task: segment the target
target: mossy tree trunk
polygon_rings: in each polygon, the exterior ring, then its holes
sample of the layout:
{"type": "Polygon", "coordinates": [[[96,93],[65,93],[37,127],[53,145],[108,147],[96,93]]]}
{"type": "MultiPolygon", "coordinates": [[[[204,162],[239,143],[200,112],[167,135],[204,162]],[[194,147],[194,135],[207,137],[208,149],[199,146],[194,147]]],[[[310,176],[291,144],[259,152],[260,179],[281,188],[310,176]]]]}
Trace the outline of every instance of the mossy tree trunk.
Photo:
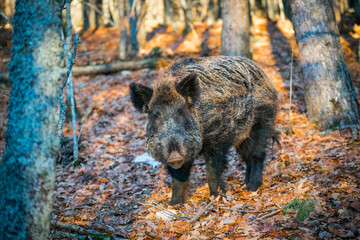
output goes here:
{"type": "Polygon", "coordinates": [[[13,20],[14,22],[12,58],[9,64],[10,78],[12,82],[11,95],[8,108],[8,116],[6,140],[6,149],[0,167],[0,239],[33,239],[40,240],[49,238],[51,207],[55,176],[55,159],[57,155],[59,144],[59,139],[56,135],[58,116],[57,110],[58,102],[58,87],[61,46],[60,32],[62,25],[61,21],[60,0],[41,0],[37,1],[27,0],[17,1],[13,20]]]}
{"type": "Polygon", "coordinates": [[[221,38],[221,55],[234,56],[241,56],[250,57],[250,48],[249,35],[250,31],[249,16],[249,4],[248,0],[224,0],[223,3],[222,15],[223,17],[223,26],[221,38]]]}
{"type": "Polygon", "coordinates": [[[353,86],[348,72],[339,38],[339,31],[336,22],[333,9],[329,0],[292,0],[292,19],[296,36],[296,40],[299,47],[300,59],[305,90],[305,96],[308,113],[309,118],[315,121],[321,130],[333,127],[359,123],[359,106],[353,86]]]}

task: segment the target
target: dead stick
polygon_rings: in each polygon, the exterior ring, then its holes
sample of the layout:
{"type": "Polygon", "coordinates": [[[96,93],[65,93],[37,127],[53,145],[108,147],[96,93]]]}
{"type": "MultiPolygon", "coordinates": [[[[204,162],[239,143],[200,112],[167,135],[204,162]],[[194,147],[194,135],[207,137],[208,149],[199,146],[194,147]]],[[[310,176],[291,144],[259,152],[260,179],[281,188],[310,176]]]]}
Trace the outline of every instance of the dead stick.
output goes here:
{"type": "Polygon", "coordinates": [[[163,239],[163,238],[156,234],[152,232],[148,231],[145,232],[145,233],[150,236],[150,237],[159,239],[163,239]]]}
{"type": "Polygon", "coordinates": [[[212,200],[203,210],[196,214],[193,218],[189,220],[189,223],[193,223],[194,222],[200,218],[214,203],[214,202],[219,200],[220,196],[221,195],[217,196],[217,198],[212,200]]]}
{"type": "Polygon", "coordinates": [[[60,236],[68,238],[73,239],[75,238],[80,240],[84,239],[88,239],[88,236],[86,235],[80,235],[72,233],[65,232],[59,231],[57,231],[53,232],[57,235],[61,235],[60,236]]]}
{"type": "Polygon", "coordinates": [[[80,128],[79,133],[77,140],[78,144],[79,143],[82,132],[83,127],[87,116],[88,110],[90,108],[92,96],[91,96],[89,101],[89,105],[86,109],[85,114],[83,118],[83,120],[80,128]]]}
{"type": "MultiPolygon", "coordinates": [[[[276,210],[278,208],[272,208],[264,210],[257,210],[259,211],[251,210],[246,210],[236,209],[220,206],[219,205],[219,209],[223,210],[236,211],[242,213],[262,213],[276,210]]],[[[214,210],[217,210],[217,207],[214,207],[214,210]]]]}
{"type": "Polygon", "coordinates": [[[160,209],[160,210],[164,211],[164,213],[170,216],[180,219],[190,219],[187,217],[178,215],[171,212],[167,209],[162,207],[162,206],[150,204],[151,203],[140,203],[139,201],[139,204],[145,206],[149,206],[160,209]]]}
{"type": "Polygon", "coordinates": [[[91,209],[98,212],[99,216],[99,221],[102,222],[103,218],[101,213],[100,210],[97,209],[89,206],[80,206],[82,205],[70,208],[67,208],[63,210],[55,210],[52,212],[58,213],[67,211],[72,210],[81,209],[88,208],[86,209],[91,209]]]}
{"type": "Polygon", "coordinates": [[[282,210],[283,209],[279,209],[275,211],[265,215],[257,219],[256,219],[249,224],[251,224],[255,222],[255,221],[264,220],[264,219],[275,215],[281,212],[282,210]]]}
{"type": "Polygon", "coordinates": [[[0,14],[9,24],[12,31],[13,29],[13,27],[11,18],[1,11],[0,10],[0,14]]]}
{"type": "Polygon", "coordinates": [[[91,234],[104,234],[100,232],[92,229],[87,229],[80,226],[73,225],[68,223],[56,221],[57,220],[52,220],[51,223],[51,225],[55,227],[64,229],[79,233],[80,234],[86,234],[84,235],[91,234]]]}

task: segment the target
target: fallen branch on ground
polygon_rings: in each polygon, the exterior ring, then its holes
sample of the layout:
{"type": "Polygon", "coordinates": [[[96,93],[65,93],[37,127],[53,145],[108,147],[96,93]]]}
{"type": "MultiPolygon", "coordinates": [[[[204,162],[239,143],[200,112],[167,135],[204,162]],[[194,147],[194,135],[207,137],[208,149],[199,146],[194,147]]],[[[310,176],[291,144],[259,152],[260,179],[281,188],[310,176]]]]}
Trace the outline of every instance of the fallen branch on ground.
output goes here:
{"type": "Polygon", "coordinates": [[[53,232],[57,235],[61,235],[60,236],[72,239],[75,238],[80,240],[84,239],[88,239],[88,236],[86,235],[80,235],[72,233],[65,232],[61,231],[55,231],[53,232]]]}
{"type": "Polygon", "coordinates": [[[277,209],[279,208],[273,208],[262,210],[246,210],[230,208],[221,206],[217,207],[212,208],[215,210],[219,209],[222,210],[236,211],[240,213],[262,213],[276,210],[277,209]]]}
{"type": "Polygon", "coordinates": [[[283,209],[279,209],[275,211],[264,215],[263,216],[256,219],[249,223],[251,224],[257,221],[260,221],[275,215],[281,212],[282,210],[283,209]]]}
{"type": "Polygon", "coordinates": [[[172,217],[183,220],[185,219],[188,220],[189,218],[187,217],[178,215],[173,213],[167,209],[162,207],[163,206],[156,205],[156,204],[154,205],[150,203],[141,203],[139,202],[140,205],[146,206],[150,206],[161,210],[166,214],[172,217]]]}
{"type": "MultiPolygon", "coordinates": [[[[151,58],[123,61],[116,61],[97,65],[85,66],[73,66],[72,71],[74,76],[84,75],[101,74],[108,74],[122,71],[127,70],[131,71],[143,69],[148,68],[155,68],[167,65],[165,61],[161,58],[157,57],[151,57],[151,58]]],[[[6,84],[10,84],[9,79],[9,73],[7,72],[5,73],[0,73],[0,83],[6,84]]],[[[67,69],[63,67],[60,71],[65,74],[67,69]]]]}
{"type": "Polygon", "coordinates": [[[77,207],[67,208],[63,210],[55,210],[52,212],[57,213],[64,212],[66,211],[80,209],[85,209],[83,208],[91,209],[97,212],[99,216],[99,221],[102,222],[103,218],[101,213],[100,210],[97,209],[89,206],[75,206],[77,207]]]}
{"type": "Polygon", "coordinates": [[[200,218],[214,203],[214,202],[218,201],[221,195],[217,196],[217,198],[213,199],[203,210],[196,214],[193,218],[189,220],[189,223],[193,223],[194,222],[200,218]]]}
{"type": "Polygon", "coordinates": [[[74,225],[68,223],[56,221],[57,220],[52,220],[51,223],[52,226],[55,227],[59,228],[64,229],[86,235],[91,234],[105,234],[98,231],[91,229],[87,229],[80,226],[74,225]]]}
{"type": "Polygon", "coordinates": [[[145,232],[145,233],[150,236],[150,237],[159,239],[163,239],[163,238],[156,234],[152,232],[148,231],[145,232]]]}

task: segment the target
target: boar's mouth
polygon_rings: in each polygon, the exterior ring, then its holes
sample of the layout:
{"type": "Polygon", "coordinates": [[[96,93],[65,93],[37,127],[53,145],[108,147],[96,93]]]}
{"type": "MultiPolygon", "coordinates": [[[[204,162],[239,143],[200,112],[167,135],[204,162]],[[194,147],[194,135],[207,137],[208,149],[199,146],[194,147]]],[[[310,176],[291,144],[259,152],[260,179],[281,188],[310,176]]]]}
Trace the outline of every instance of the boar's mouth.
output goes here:
{"type": "Polygon", "coordinates": [[[175,151],[171,153],[167,160],[167,164],[174,169],[179,169],[184,163],[184,157],[183,157],[176,151],[175,151]]]}

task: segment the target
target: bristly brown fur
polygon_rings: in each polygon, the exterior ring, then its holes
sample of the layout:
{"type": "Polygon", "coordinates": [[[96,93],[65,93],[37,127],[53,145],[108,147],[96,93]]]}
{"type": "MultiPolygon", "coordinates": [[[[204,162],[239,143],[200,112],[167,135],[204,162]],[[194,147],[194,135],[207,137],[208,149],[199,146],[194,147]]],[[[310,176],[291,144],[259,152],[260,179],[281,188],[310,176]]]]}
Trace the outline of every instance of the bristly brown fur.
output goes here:
{"type": "MultiPolygon", "coordinates": [[[[268,142],[275,134],[275,120],[278,109],[278,94],[270,78],[258,64],[249,59],[241,57],[230,57],[220,56],[218,57],[188,58],[177,60],[158,80],[153,86],[153,94],[147,105],[151,112],[164,112],[163,117],[157,123],[150,115],[148,127],[148,147],[155,157],[159,156],[165,164],[168,155],[175,149],[185,156],[186,155],[184,166],[177,170],[167,166],[170,173],[176,181],[176,186],[172,191],[184,190],[179,184],[187,181],[189,175],[192,162],[198,153],[204,154],[206,162],[207,176],[211,194],[217,194],[218,187],[224,190],[224,185],[221,179],[221,175],[225,167],[226,155],[230,147],[234,146],[245,161],[247,166],[245,181],[249,190],[256,190],[262,183],[262,171],[268,142]],[[183,108],[185,113],[183,121],[177,120],[175,109],[183,108]],[[179,92],[179,85],[186,83],[187,78],[191,84],[186,91],[179,92]],[[168,147],[171,141],[178,138],[178,144],[172,149],[168,147]],[[156,137],[160,132],[162,138],[156,137]]],[[[172,205],[183,201],[179,192],[173,192],[172,205]]],[[[136,99],[136,93],[132,92],[132,98],[136,99]]]]}

